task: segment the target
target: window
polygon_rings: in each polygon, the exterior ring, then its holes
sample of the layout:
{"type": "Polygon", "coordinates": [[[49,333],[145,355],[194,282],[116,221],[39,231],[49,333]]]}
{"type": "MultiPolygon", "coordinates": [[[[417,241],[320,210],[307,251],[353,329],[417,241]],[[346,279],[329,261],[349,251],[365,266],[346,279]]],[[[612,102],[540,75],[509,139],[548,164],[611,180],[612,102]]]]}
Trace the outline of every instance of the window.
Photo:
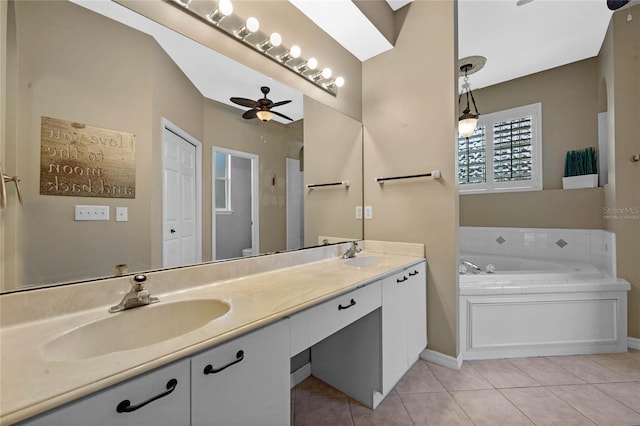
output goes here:
{"type": "Polygon", "coordinates": [[[541,113],[541,103],[530,105],[480,116],[476,130],[470,138],[460,137],[458,141],[458,180],[460,193],[483,193],[505,191],[542,190],[541,113]]]}
{"type": "Polygon", "coordinates": [[[230,189],[230,162],[231,156],[228,154],[220,152],[215,152],[214,179],[215,206],[216,212],[231,212],[230,189]]]}

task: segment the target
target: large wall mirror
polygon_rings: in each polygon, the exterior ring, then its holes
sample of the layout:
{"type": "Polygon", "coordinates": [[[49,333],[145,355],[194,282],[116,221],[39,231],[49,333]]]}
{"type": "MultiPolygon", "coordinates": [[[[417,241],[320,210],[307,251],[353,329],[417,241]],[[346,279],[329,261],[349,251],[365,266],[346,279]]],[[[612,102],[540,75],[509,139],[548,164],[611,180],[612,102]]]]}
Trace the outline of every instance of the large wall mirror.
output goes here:
{"type": "MultiPolygon", "coordinates": [[[[257,78],[248,85],[226,83],[223,99],[233,96],[255,99],[263,96],[259,87],[268,85],[273,102],[291,99],[290,110],[279,109],[294,120],[268,121],[242,119],[243,110],[223,103],[197,85],[203,75],[192,75],[214,52],[200,46],[202,54],[188,57],[186,45],[174,52],[152,35],[70,1],[11,1],[7,3],[6,42],[2,53],[6,56],[4,133],[0,162],[6,175],[19,176],[23,202],[19,205],[14,186],[8,185],[7,207],[0,212],[3,262],[0,280],[3,292],[54,284],[75,282],[167,267],[255,255],[318,245],[325,239],[332,242],[363,238],[362,221],[355,218],[355,207],[362,204],[362,125],[357,121],[268,77],[257,78]],[[130,147],[135,160],[94,148],[90,153],[86,145],[97,129],[107,129],[108,138],[94,140],[104,145],[134,134],[130,147]],[[107,206],[108,220],[76,221],[77,206],[107,206]],[[103,188],[101,178],[114,169],[131,171],[117,187],[103,188]],[[305,185],[348,180],[350,185],[309,190],[305,185]],[[57,180],[42,183],[41,168],[55,168],[57,180]],[[57,136],[55,150],[42,142],[57,136]],[[83,185],[94,196],[77,196],[83,185]],[[108,156],[114,164],[99,163],[108,156]],[[128,269],[115,267],[126,263],[128,269]]],[[[241,80],[241,74],[224,77],[225,66],[219,66],[204,79],[241,80]]],[[[109,7],[125,9],[109,1],[109,7]]]]}

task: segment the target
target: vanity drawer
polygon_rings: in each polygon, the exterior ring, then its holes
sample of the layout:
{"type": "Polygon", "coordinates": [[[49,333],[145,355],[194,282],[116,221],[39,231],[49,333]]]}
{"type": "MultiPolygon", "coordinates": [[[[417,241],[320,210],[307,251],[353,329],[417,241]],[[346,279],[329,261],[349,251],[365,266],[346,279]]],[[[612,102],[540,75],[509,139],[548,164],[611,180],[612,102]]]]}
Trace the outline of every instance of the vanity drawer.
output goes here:
{"type": "Polygon", "coordinates": [[[381,306],[381,283],[378,281],[371,284],[325,302],[309,310],[309,346],[313,345],[381,306]]]}

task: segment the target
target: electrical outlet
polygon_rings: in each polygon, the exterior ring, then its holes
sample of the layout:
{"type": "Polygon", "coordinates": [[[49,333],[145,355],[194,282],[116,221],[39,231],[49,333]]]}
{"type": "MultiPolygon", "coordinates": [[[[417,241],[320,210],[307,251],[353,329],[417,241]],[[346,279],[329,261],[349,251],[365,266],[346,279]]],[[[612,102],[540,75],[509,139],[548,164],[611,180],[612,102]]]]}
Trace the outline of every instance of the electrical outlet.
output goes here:
{"type": "Polygon", "coordinates": [[[116,207],[116,222],[127,222],[128,220],[128,208],[126,207],[116,207]]]}
{"type": "Polygon", "coordinates": [[[362,219],[363,217],[363,210],[362,206],[356,206],[355,215],[355,219],[362,219]]]}
{"type": "Polygon", "coordinates": [[[373,213],[372,206],[365,206],[364,209],[364,213],[365,219],[372,219],[373,217],[373,213]]]}
{"type": "Polygon", "coordinates": [[[109,206],[84,205],[75,205],[75,221],[109,221],[109,206]]]}

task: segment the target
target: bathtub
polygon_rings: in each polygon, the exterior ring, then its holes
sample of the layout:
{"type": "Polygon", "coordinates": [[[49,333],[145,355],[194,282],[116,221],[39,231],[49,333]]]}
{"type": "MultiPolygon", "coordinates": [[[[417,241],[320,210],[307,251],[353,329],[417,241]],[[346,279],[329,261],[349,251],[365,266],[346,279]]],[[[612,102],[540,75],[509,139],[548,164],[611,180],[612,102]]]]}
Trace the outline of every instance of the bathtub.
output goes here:
{"type": "Polygon", "coordinates": [[[467,260],[479,266],[483,272],[475,274],[468,272],[459,276],[460,351],[464,360],[617,352],[625,352],[627,348],[627,293],[631,286],[626,280],[615,278],[604,270],[586,262],[570,261],[559,261],[466,252],[459,254],[459,260],[467,260]],[[495,265],[495,273],[485,273],[487,264],[495,265]]]}

